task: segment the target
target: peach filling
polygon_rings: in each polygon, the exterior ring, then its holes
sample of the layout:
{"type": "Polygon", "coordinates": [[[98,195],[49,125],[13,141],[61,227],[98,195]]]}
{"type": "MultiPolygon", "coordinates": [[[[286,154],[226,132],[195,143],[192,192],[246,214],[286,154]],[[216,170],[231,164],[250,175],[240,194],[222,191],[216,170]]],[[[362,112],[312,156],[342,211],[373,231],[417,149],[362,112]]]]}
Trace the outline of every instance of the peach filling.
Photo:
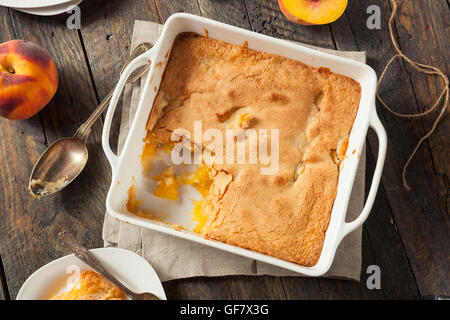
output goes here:
{"type": "Polygon", "coordinates": [[[174,174],[173,167],[169,167],[159,174],[152,177],[153,180],[157,182],[158,186],[154,192],[155,196],[172,200],[178,200],[178,189],[181,184],[178,178],[174,174]]]}
{"type": "MultiPolygon", "coordinates": [[[[196,223],[195,232],[200,232],[207,220],[207,215],[205,211],[206,202],[212,182],[211,173],[211,169],[204,165],[199,165],[194,173],[185,173],[177,176],[174,171],[174,167],[170,166],[160,173],[151,177],[158,184],[153,194],[158,197],[171,200],[179,200],[179,194],[178,189],[183,185],[193,185],[204,199],[199,201],[194,201],[194,207],[192,213],[192,220],[196,223]]],[[[153,139],[151,131],[149,131],[146,138],[144,139],[145,143],[141,157],[141,162],[145,173],[151,172],[153,163],[162,152],[170,153],[174,146],[174,143],[158,143],[153,139]]],[[[142,216],[143,211],[140,208],[142,201],[136,200],[136,188],[133,183],[128,192],[128,197],[127,208],[129,212],[142,216]]],[[[146,212],[145,216],[150,216],[146,212]]]]}

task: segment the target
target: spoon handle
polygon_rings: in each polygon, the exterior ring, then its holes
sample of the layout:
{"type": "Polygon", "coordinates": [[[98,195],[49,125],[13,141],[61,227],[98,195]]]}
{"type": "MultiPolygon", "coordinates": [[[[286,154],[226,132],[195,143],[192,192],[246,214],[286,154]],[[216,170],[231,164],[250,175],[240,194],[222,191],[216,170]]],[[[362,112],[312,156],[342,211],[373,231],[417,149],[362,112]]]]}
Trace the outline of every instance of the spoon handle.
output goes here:
{"type": "Polygon", "coordinates": [[[59,244],[70,250],[74,252],[75,256],[87,264],[91,267],[97,272],[104,276],[107,280],[116,286],[132,299],[136,299],[137,294],[133,292],[125,286],[114,276],[104,268],[100,261],[91,254],[87,249],[76,242],[72,234],[67,230],[62,230],[58,235],[58,240],[59,244]]]}
{"type": "Polygon", "coordinates": [[[91,115],[79,128],[75,134],[75,137],[79,138],[81,140],[85,140],[89,135],[91,130],[90,129],[100,116],[107,107],[108,106],[113,94],[114,90],[111,90],[107,96],[105,97],[97,108],[91,115]]]}

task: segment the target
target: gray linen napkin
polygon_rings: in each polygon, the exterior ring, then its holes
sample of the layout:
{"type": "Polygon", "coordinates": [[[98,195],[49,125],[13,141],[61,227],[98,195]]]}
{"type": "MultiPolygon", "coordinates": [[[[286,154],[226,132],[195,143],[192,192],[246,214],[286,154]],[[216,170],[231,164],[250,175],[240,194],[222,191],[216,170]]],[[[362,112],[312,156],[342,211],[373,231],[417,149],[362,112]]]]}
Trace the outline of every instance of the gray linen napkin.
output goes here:
{"type": "MultiPolygon", "coordinates": [[[[198,276],[251,275],[301,276],[296,273],[229,253],[150,230],[117,221],[106,212],[103,230],[103,237],[106,247],[115,246],[136,252],[152,264],[162,281],[198,276]]],[[[334,262],[330,270],[325,276],[356,280],[360,280],[361,262],[361,248],[362,228],[358,228],[344,239],[338,248],[334,262]]],[[[118,146],[120,152],[137,108],[141,89],[144,85],[145,77],[142,77],[141,81],[127,86],[124,92],[121,123],[118,146]]],[[[360,165],[357,172],[347,214],[347,222],[355,219],[360,213],[363,207],[364,199],[365,175],[365,149],[361,153],[360,165]]],[[[142,42],[156,43],[163,25],[144,21],[135,21],[131,49],[142,42]]],[[[365,63],[365,52],[345,52],[326,49],[315,48],[329,53],[353,59],[365,63]]]]}

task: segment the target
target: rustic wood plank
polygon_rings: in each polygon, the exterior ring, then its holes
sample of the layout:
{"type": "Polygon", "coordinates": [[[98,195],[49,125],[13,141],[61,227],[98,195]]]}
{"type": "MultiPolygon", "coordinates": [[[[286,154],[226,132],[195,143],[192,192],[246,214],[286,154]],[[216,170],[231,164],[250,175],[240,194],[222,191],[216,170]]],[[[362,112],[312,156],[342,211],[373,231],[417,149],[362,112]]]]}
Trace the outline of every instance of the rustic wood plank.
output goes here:
{"type": "MultiPolygon", "coordinates": [[[[0,35],[0,43],[10,40],[8,36],[14,34],[14,32],[8,9],[0,7],[0,24],[3,31],[0,35]]],[[[0,300],[4,300],[9,298],[9,292],[7,287],[7,283],[5,273],[1,256],[2,254],[2,250],[0,246],[0,300]]],[[[0,136],[4,137],[3,136],[4,128],[7,126],[14,124],[10,122],[2,119],[0,121],[0,136]]],[[[3,182],[1,172],[0,174],[0,182],[3,187],[3,182]]],[[[4,143],[2,139],[2,144],[4,143]]]]}
{"type": "MultiPolygon", "coordinates": [[[[386,298],[392,299],[399,298],[418,298],[418,293],[413,273],[411,269],[400,237],[393,221],[392,213],[385,192],[383,185],[381,185],[371,214],[365,225],[365,229],[372,245],[375,258],[373,262],[381,267],[383,278],[383,283],[382,287],[386,298]],[[399,287],[398,283],[405,284],[399,287]]],[[[347,16],[330,25],[337,48],[341,50],[360,50],[357,44],[347,16]]],[[[376,151],[375,154],[369,144],[367,151],[368,155],[367,159],[366,192],[369,190],[375,163],[376,151]]],[[[359,26],[364,26],[366,15],[360,14],[359,26]]],[[[365,13],[364,7],[360,7],[360,12],[365,13]]],[[[363,263],[363,267],[368,265],[363,263]]]]}
{"type": "Polygon", "coordinates": [[[230,0],[226,1],[204,0],[197,0],[198,2],[202,17],[203,16],[209,18],[245,29],[252,30],[249,21],[246,9],[245,2],[242,0],[230,0]]]}
{"type": "Polygon", "coordinates": [[[160,18],[160,23],[165,23],[169,16],[175,13],[180,12],[193,13],[191,14],[201,15],[200,9],[197,1],[178,0],[174,1],[154,0],[157,8],[158,14],[160,18]]]}
{"type": "MultiPolygon", "coordinates": [[[[67,16],[63,15],[42,19],[41,17],[26,15],[12,10],[12,16],[18,37],[25,38],[40,43],[49,50],[58,67],[60,78],[60,83],[58,91],[52,102],[40,113],[43,123],[47,139],[50,143],[62,137],[72,136],[81,123],[85,121],[97,106],[98,102],[93,89],[93,85],[80,39],[76,30],[70,30],[65,26],[67,16]]],[[[66,189],[61,192],[61,197],[64,203],[64,208],[72,214],[81,214],[80,219],[87,219],[79,222],[89,225],[93,223],[97,231],[101,230],[101,223],[104,213],[104,201],[110,181],[110,168],[100,147],[101,135],[101,121],[92,127],[92,132],[88,140],[89,160],[85,169],[79,177],[66,189]],[[99,218],[96,222],[92,219],[93,215],[99,218]],[[83,213],[88,207],[91,213],[83,213]]],[[[95,243],[100,244],[100,233],[95,239],[95,243]]]]}
{"type": "Polygon", "coordinates": [[[291,300],[323,300],[324,298],[319,282],[317,278],[299,277],[282,277],[281,280],[286,298],[286,299],[291,300]]]}
{"type": "MultiPolygon", "coordinates": [[[[397,227],[421,295],[430,294],[448,294],[448,269],[449,253],[447,244],[449,223],[448,210],[442,198],[448,190],[447,184],[442,185],[441,178],[436,174],[429,142],[424,143],[408,170],[408,179],[413,189],[409,192],[404,189],[401,183],[401,173],[403,165],[420,137],[424,134],[423,121],[401,119],[389,113],[378,105],[379,114],[388,132],[389,146],[382,182],[392,211],[393,220],[397,227]]],[[[388,33],[387,22],[391,11],[388,1],[379,0],[377,1],[361,1],[348,8],[347,17],[354,34],[357,47],[367,49],[370,65],[380,74],[386,62],[394,54],[388,33]],[[378,4],[382,9],[382,30],[372,30],[362,27],[367,17],[365,10],[370,4],[378,4]]],[[[419,109],[415,97],[415,92],[404,64],[399,62],[394,64],[383,85],[382,94],[388,104],[392,105],[399,113],[416,113],[419,109]]],[[[426,10],[410,10],[409,14],[414,21],[424,21],[429,24],[434,18],[427,14],[426,18],[421,18],[416,15],[425,15],[426,10]]],[[[442,40],[432,38],[427,41],[422,36],[421,31],[417,30],[414,36],[425,42],[443,43],[442,40]]],[[[373,134],[369,134],[369,144],[373,146],[377,145],[377,139],[373,134]]],[[[444,32],[433,36],[446,39],[444,32]]],[[[335,37],[338,43],[340,33],[336,33],[335,37]]],[[[440,55],[434,54],[438,59],[440,55]]],[[[441,137],[445,139],[446,133],[441,137]]],[[[422,30],[426,29],[424,24],[422,30]]]]}
{"type": "MultiPolygon", "coordinates": [[[[86,1],[81,4],[81,10],[84,18],[82,28],[80,32],[88,60],[91,73],[93,78],[98,100],[102,100],[116,84],[119,78],[121,69],[129,55],[132,33],[135,20],[142,20],[159,21],[155,4],[151,1],[142,2],[137,0],[108,2],[98,1],[86,1]],[[125,12],[128,14],[119,14],[125,12]]],[[[121,116],[115,116],[112,124],[110,141],[113,150],[116,150],[120,125],[121,116]]],[[[120,113],[120,102],[115,114],[120,113]]]]}
{"type": "Polygon", "coordinates": [[[250,19],[250,23],[253,31],[278,38],[296,41],[300,41],[304,43],[321,47],[334,49],[334,44],[328,26],[309,26],[307,27],[295,24],[286,19],[278,7],[277,1],[265,0],[245,0],[247,11],[250,19]]]}
{"type": "Polygon", "coordinates": [[[257,300],[282,300],[286,299],[282,282],[280,277],[268,276],[238,276],[229,276],[229,281],[230,291],[232,299],[257,300]]]}
{"type": "Polygon", "coordinates": [[[360,282],[352,281],[346,281],[334,279],[320,278],[318,282],[322,292],[323,299],[328,300],[332,299],[337,300],[374,299],[384,299],[384,291],[383,287],[379,290],[369,290],[366,285],[367,276],[366,271],[367,266],[377,264],[375,261],[372,245],[369,239],[366,226],[363,226],[362,241],[362,265],[360,282]]]}
{"type": "MultiPolygon", "coordinates": [[[[448,75],[450,68],[450,44],[448,40],[450,36],[449,20],[444,18],[450,14],[450,10],[444,0],[430,2],[421,0],[418,4],[424,12],[417,12],[410,2],[400,1],[398,14],[395,21],[400,47],[412,58],[426,64],[437,66],[448,75]]],[[[448,159],[450,152],[450,144],[447,138],[450,131],[450,120],[447,116],[440,124],[435,133],[428,140],[436,176],[439,180],[435,187],[441,207],[446,208],[448,177],[450,166],[448,159]]],[[[426,106],[431,106],[443,87],[442,81],[435,77],[425,77],[407,65],[408,71],[412,85],[418,110],[423,112],[426,106]]],[[[422,119],[425,130],[430,130],[434,122],[435,116],[422,119]]]]}
{"type": "MultiPolygon", "coordinates": [[[[65,25],[66,16],[56,16],[45,20],[39,17],[25,15],[14,11],[12,16],[18,37],[26,38],[40,43],[46,47],[57,64],[60,77],[60,83],[58,91],[54,99],[40,114],[42,118],[45,132],[49,144],[59,138],[73,135],[80,124],[84,122],[97,106],[98,102],[96,98],[85,57],[77,31],[67,29],[65,25]]],[[[104,213],[104,201],[110,181],[109,166],[100,147],[101,135],[101,121],[92,127],[92,132],[88,140],[89,160],[85,169],[79,177],[66,189],[61,192],[61,197],[65,209],[73,215],[79,216],[80,223],[95,228],[95,232],[101,231],[102,221],[104,213]],[[94,217],[100,218],[95,221],[94,217]]],[[[99,232],[97,236],[93,238],[93,243],[100,244],[101,237],[99,232]]]]}
{"type": "MultiPolygon", "coordinates": [[[[424,174],[429,182],[428,194],[424,193],[422,197],[426,199],[425,206],[423,200],[416,204],[422,208],[410,216],[396,218],[404,239],[406,249],[411,252],[410,259],[422,294],[450,294],[450,282],[448,266],[450,262],[450,250],[448,246],[448,232],[450,225],[450,217],[448,207],[448,200],[450,164],[448,158],[450,151],[450,143],[447,136],[450,131],[450,120],[447,116],[423,148],[428,148],[430,153],[425,160],[428,165],[424,174]],[[419,232],[424,234],[424,240],[409,233],[412,228],[416,228],[419,221],[419,232]],[[423,248],[422,240],[426,241],[426,247],[423,248]],[[433,210],[433,215],[429,215],[429,210],[433,210]],[[421,224],[421,220],[426,224],[421,224]]],[[[396,27],[401,48],[408,55],[423,63],[439,66],[448,75],[450,68],[450,31],[448,27],[450,11],[444,0],[434,1],[425,1],[421,0],[414,4],[409,1],[400,1],[400,9],[396,19],[396,27]]],[[[417,110],[424,111],[425,106],[430,106],[443,88],[441,81],[434,78],[424,77],[408,67],[408,71],[412,86],[417,110]]],[[[426,118],[420,121],[426,131],[431,129],[435,116],[426,118]]],[[[423,166],[418,162],[419,170],[423,170],[423,166]]]]}
{"type": "Polygon", "coordinates": [[[9,292],[8,290],[6,278],[5,274],[1,257],[1,254],[0,257],[0,300],[10,300],[9,292]]]}
{"type": "Polygon", "coordinates": [[[222,300],[227,300],[232,299],[229,288],[227,277],[214,277],[210,278],[202,277],[197,277],[193,278],[184,279],[168,281],[163,283],[164,288],[168,299],[171,300],[186,300],[184,299],[205,300],[215,299],[222,300]]]}
{"type": "MultiPolygon", "coordinates": [[[[0,169],[0,184],[2,188],[0,195],[0,206],[3,217],[0,221],[0,253],[5,274],[5,278],[9,286],[10,294],[13,298],[21,284],[22,273],[33,271],[37,265],[33,260],[31,248],[33,244],[26,241],[16,240],[25,237],[26,231],[21,228],[24,213],[28,208],[33,209],[36,205],[30,206],[30,198],[22,196],[27,194],[26,188],[31,168],[38,155],[45,147],[45,139],[41,127],[39,117],[34,117],[28,120],[20,121],[10,121],[0,118],[0,135],[2,139],[0,146],[0,158],[4,160],[0,169]],[[26,245],[28,252],[23,252],[26,245]],[[27,270],[25,265],[30,265],[27,270]],[[16,243],[20,245],[18,249],[16,243]]],[[[3,32],[0,33],[0,43],[16,38],[8,8],[0,7],[0,17],[3,32]]],[[[40,254],[41,248],[37,248],[36,254],[40,254]]]]}
{"type": "Polygon", "coordinates": [[[0,211],[9,218],[1,220],[0,237],[0,248],[11,298],[14,298],[25,279],[38,268],[61,255],[54,246],[54,235],[63,226],[67,226],[77,234],[77,239],[89,248],[101,246],[101,230],[104,211],[104,200],[109,180],[109,167],[98,145],[100,138],[100,125],[94,128],[88,146],[90,159],[84,172],[66,189],[57,195],[38,200],[31,197],[27,190],[29,175],[35,162],[46,147],[46,138],[50,143],[60,137],[73,135],[76,129],[90,114],[97,103],[82,48],[77,31],[72,31],[66,28],[64,15],[47,18],[31,16],[11,10],[11,23],[1,35],[2,40],[21,38],[35,42],[47,49],[58,67],[60,79],[58,92],[52,101],[39,115],[24,121],[10,122],[2,120],[1,130],[2,142],[0,149],[1,159],[7,159],[0,170],[0,178],[3,189],[0,211]],[[44,136],[40,119],[44,125],[46,136],[44,136]]]}
{"type": "Polygon", "coordinates": [[[100,0],[96,1],[86,1],[81,4],[81,9],[84,18],[81,33],[95,85],[99,98],[104,98],[115,85],[119,77],[119,73],[130,52],[131,39],[135,20],[146,20],[155,22],[159,22],[159,17],[154,2],[150,1],[143,2],[138,0],[106,2],[100,0]]]}
{"type": "MultiPolygon", "coordinates": [[[[384,185],[380,185],[378,193],[371,214],[365,224],[365,228],[373,249],[374,263],[380,267],[382,283],[381,285],[386,299],[414,299],[419,298],[419,292],[399,233],[394,221],[384,185]]],[[[372,156],[367,157],[367,168],[370,175],[366,177],[366,193],[369,189],[373,172],[375,168],[375,153],[371,146],[367,146],[367,153],[372,156]]],[[[363,264],[366,268],[370,264],[363,264]]]]}

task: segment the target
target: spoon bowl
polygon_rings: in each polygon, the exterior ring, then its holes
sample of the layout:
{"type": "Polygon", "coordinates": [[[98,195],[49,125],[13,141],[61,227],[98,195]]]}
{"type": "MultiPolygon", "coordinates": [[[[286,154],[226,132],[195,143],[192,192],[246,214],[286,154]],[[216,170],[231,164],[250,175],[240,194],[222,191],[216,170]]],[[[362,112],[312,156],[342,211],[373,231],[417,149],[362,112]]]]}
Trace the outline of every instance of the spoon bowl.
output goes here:
{"type": "Polygon", "coordinates": [[[88,151],[86,147],[85,142],[77,137],[65,138],[56,141],[42,154],[35,167],[30,178],[29,186],[32,194],[38,197],[48,195],[59,191],[72,182],[83,170],[88,160],[88,151]]]}

